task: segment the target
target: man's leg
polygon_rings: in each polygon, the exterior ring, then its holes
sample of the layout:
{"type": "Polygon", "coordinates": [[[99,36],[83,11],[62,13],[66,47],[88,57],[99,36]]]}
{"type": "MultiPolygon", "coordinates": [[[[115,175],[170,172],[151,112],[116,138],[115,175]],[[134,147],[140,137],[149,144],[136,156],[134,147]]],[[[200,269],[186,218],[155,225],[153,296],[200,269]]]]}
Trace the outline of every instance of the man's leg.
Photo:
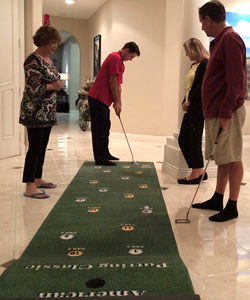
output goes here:
{"type": "MultiPolygon", "coordinates": [[[[245,118],[245,109],[243,105],[233,113],[233,117],[228,127],[222,131],[218,144],[216,148],[217,156],[215,157],[215,161],[218,166],[217,183],[216,190],[212,198],[205,202],[191,205],[195,208],[206,209],[222,210],[219,214],[213,216],[209,218],[212,221],[223,222],[235,218],[237,218],[238,214],[236,205],[243,175],[242,154],[242,136],[241,131],[245,118]],[[223,211],[223,198],[226,186],[229,180],[229,200],[224,210],[223,211]]],[[[216,119],[210,119],[205,121],[206,127],[206,151],[208,148],[208,154],[212,150],[207,147],[207,141],[211,144],[210,133],[213,132],[213,128],[214,124],[218,123],[216,119]]],[[[216,139],[213,135],[212,140],[216,139]]]]}
{"type": "MultiPolygon", "coordinates": [[[[219,213],[209,218],[210,221],[221,222],[227,221],[238,217],[237,205],[237,201],[243,176],[243,165],[241,161],[237,161],[239,162],[233,162],[228,164],[227,163],[229,176],[228,175],[229,181],[229,199],[225,208],[219,213]]],[[[223,185],[220,187],[223,188],[223,185]]]]}
{"type": "Polygon", "coordinates": [[[95,161],[103,161],[105,160],[104,137],[104,128],[103,124],[105,121],[105,105],[99,101],[95,99],[89,97],[89,105],[91,120],[91,121],[92,143],[94,156],[95,161]]]}
{"type": "Polygon", "coordinates": [[[234,162],[230,164],[229,186],[229,191],[230,189],[229,196],[230,200],[237,201],[243,177],[243,173],[244,173],[242,161],[237,161],[239,162],[234,162]]]}
{"type": "Polygon", "coordinates": [[[237,201],[243,176],[243,166],[241,161],[237,162],[233,162],[228,164],[218,165],[216,190],[212,198],[202,203],[198,203],[193,205],[194,208],[207,209],[218,210],[215,208],[221,207],[223,203],[223,197],[228,182],[229,180],[229,190],[230,188],[229,198],[230,200],[237,201]]]}
{"type": "Polygon", "coordinates": [[[224,165],[219,165],[217,171],[217,175],[216,192],[223,195],[224,195],[225,190],[229,179],[230,165],[231,164],[222,164],[224,165]]]}
{"type": "Polygon", "coordinates": [[[218,166],[217,174],[217,178],[216,189],[214,195],[208,200],[204,202],[200,203],[196,203],[192,205],[193,208],[202,209],[216,210],[221,211],[223,208],[223,199],[225,190],[229,179],[230,169],[230,164],[224,164],[218,166]]]}
{"type": "Polygon", "coordinates": [[[241,107],[237,109],[234,113],[230,124],[225,130],[226,134],[226,138],[224,141],[223,149],[228,149],[224,154],[228,156],[227,160],[231,161],[228,165],[229,171],[228,169],[229,174],[228,178],[229,182],[229,199],[225,208],[219,213],[209,218],[212,221],[221,222],[236,218],[238,217],[237,205],[237,201],[243,176],[242,151],[242,136],[241,129],[244,123],[245,117],[245,109],[243,104],[241,107]]]}
{"type": "Polygon", "coordinates": [[[91,121],[92,143],[95,162],[98,165],[106,165],[113,166],[116,164],[112,162],[111,162],[107,159],[106,152],[106,147],[107,140],[106,142],[107,129],[107,127],[109,132],[109,107],[94,98],[88,97],[89,101],[89,105],[91,121]]]}

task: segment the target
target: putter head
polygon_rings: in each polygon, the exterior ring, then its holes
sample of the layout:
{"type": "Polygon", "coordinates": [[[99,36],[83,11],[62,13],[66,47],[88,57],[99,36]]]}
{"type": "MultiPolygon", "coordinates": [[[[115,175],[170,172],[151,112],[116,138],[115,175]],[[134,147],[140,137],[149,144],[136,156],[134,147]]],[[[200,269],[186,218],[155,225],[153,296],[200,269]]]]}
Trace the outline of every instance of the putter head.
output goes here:
{"type": "Polygon", "coordinates": [[[175,219],[175,223],[180,224],[184,224],[192,222],[189,220],[191,219],[185,218],[187,219],[175,219]]]}
{"type": "Polygon", "coordinates": [[[139,165],[139,162],[135,161],[132,161],[131,164],[138,165],[139,165]]]}

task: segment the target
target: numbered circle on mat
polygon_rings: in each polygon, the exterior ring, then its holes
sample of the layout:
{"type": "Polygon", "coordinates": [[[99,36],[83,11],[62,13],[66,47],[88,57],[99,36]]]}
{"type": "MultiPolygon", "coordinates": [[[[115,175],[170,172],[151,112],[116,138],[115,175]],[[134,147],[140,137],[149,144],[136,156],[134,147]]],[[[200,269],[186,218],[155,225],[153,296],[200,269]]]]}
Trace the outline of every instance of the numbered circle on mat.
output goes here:
{"type": "Polygon", "coordinates": [[[129,252],[129,254],[134,255],[139,255],[143,253],[143,250],[141,249],[131,249],[127,252],[129,252]]]}

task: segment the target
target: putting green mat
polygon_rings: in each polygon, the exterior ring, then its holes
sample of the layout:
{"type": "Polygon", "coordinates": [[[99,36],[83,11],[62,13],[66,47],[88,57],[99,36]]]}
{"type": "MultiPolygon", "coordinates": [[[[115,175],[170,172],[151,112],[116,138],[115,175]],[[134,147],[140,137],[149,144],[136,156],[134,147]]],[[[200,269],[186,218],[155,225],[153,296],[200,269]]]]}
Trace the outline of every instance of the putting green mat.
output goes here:
{"type": "Polygon", "coordinates": [[[85,162],[46,219],[26,249],[22,256],[3,273],[0,279],[0,299],[78,298],[136,296],[136,297],[168,295],[194,295],[193,288],[186,268],[179,256],[177,248],[154,166],[153,162],[141,162],[137,165],[126,162],[118,162],[116,166],[95,166],[93,162],[85,162]]]}

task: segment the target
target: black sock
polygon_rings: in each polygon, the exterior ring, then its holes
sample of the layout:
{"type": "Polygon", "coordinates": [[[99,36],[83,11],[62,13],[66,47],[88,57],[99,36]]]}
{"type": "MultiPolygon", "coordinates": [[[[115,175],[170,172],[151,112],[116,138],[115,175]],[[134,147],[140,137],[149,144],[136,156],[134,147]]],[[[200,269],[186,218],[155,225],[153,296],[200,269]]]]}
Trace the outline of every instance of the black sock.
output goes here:
{"type": "Polygon", "coordinates": [[[223,208],[223,199],[224,195],[219,193],[215,192],[213,196],[208,200],[204,202],[200,203],[196,203],[192,205],[193,208],[204,209],[216,210],[221,211],[223,208]]]}
{"type": "Polygon", "coordinates": [[[221,222],[227,221],[238,217],[237,202],[229,199],[226,206],[222,211],[215,215],[210,217],[209,218],[210,221],[221,222]]]}
{"type": "Polygon", "coordinates": [[[231,211],[237,211],[237,201],[234,201],[229,199],[226,206],[224,210],[231,211]]]}

